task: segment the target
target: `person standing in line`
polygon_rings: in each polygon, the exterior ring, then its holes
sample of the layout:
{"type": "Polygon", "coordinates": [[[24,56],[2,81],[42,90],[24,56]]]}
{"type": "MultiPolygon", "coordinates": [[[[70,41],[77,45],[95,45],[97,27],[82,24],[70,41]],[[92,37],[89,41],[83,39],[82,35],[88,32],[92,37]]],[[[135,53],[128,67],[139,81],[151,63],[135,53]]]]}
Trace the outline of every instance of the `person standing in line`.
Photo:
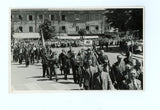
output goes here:
{"type": "Polygon", "coordinates": [[[124,58],[124,60],[125,64],[129,64],[129,65],[133,66],[134,64],[132,56],[132,54],[129,50],[126,54],[126,58],[124,58]]]}
{"type": "Polygon", "coordinates": [[[113,64],[110,76],[111,76],[112,81],[116,89],[122,89],[123,87],[122,81],[125,79],[124,74],[123,74],[125,70],[125,65],[122,59],[122,57],[123,56],[119,55],[117,57],[117,62],[113,64]]]}
{"type": "Polygon", "coordinates": [[[29,58],[30,60],[29,56],[30,56],[29,50],[29,46],[28,44],[25,48],[25,63],[27,68],[29,65],[29,58]]]}
{"type": "Polygon", "coordinates": [[[136,69],[137,75],[137,80],[138,78],[141,82],[141,86],[143,90],[143,71],[142,62],[137,59],[136,61],[136,65],[134,67],[135,71],[136,69]]]}
{"type": "Polygon", "coordinates": [[[42,67],[43,73],[43,77],[45,77],[46,72],[48,77],[49,76],[48,63],[48,62],[45,50],[43,47],[41,51],[42,59],[42,67]]]}
{"type": "Polygon", "coordinates": [[[68,55],[67,55],[65,50],[63,49],[61,54],[59,56],[59,61],[60,65],[63,69],[64,75],[64,79],[68,80],[67,79],[67,75],[69,74],[70,70],[69,59],[68,55]]]}
{"type": "Polygon", "coordinates": [[[51,56],[50,57],[49,59],[48,57],[50,70],[49,76],[50,75],[49,79],[52,80],[53,73],[52,75],[53,72],[56,79],[57,82],[58,80],[58,78],[57,73],[59,65],[58,64],[58,60],[57,53],[56,52],[52,52],[51,56]]]}
{"type": "Polygon", "coordinates": [[[85,90],[93,90],[93,76],[97,71],[96,67],[93,67],[92,65],[92,61],[90,58],[85,61],[87,62],[84,62],[84,66],[83,79],[82,77],[83,82],[83,86],[85,90]]]}
{"type": "Polygon", "coordinates": [[[74,83],[78,83],[77,69],[76,60],[76,56],[75,52],[71,49],[70,50],[68,53],[69,58],[70,62],[70,64],[72,71],[73,75],[74,83]]]}
{"type": "Polygon", "coordinates": [[[32,44],[30,52],[30,56],[31,64],[34,64],[34,60],[35,54],[33,45],[32,44]]]}
{"type": "Polygon", "coordinates": [[[22,45],[20,45],[19,52],[19,64],[22,64],[23,58],[23,50],[22,45]]]}

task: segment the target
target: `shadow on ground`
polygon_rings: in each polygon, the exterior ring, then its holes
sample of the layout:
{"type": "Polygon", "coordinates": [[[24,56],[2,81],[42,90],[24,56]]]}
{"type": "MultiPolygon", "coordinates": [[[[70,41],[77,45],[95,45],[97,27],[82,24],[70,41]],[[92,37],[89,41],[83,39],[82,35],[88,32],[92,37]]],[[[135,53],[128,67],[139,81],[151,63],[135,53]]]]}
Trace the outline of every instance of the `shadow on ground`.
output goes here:
{"type": "Polygon", "coordinates": [[[66,84],[74,84],[76,83],[70,82],[59,82],[57,83],[66,84]]]}
{"type": "Polygon", "coordinates": [[[72,90],[82,90],[80,89],[69,89],[72,90]]]}

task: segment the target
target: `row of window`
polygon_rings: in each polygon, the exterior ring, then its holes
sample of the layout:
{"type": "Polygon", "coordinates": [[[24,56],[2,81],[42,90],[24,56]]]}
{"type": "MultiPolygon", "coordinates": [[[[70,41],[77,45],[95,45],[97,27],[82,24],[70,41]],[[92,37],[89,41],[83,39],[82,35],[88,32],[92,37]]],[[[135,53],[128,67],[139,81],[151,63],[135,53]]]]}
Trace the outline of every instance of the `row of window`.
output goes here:
{"type": "MultiPolygon", "coordinates": [[[[32,21],[33,21],[33,15],[28,15],[27,18],[27,20],[32,21]]],[[[50,15],[50,20],[54,21],[55,19],[56,21],[56,16],[54,15],[50,15]]],[[[44,16],[42,15],[38,15],[38,20],[43,20],[44,18],[44,16]]],[[[64,21],[66,20],[66,16],[65,15],[61,15],[61,20],[64,21]]],[[[17,17],[19,20],[23,20],[23,16],[21,15],[17,15],[17,17]]],[[[15,18],[14,17],[14,15],[11,15],[11,19],[15,18]]]]}
{"type": "MultiPolygon", "coordinates": [[[[19,26],[19,32],[23,32],[23,27],[21,26],[19,26]]],[[[29,32],[33,32],[33,27],[31,26],[29,26],[29,32]]]]}
{"type": "MultiPolygon", "coordinates": [[[[29,32],[33,32],[33,26],[29,26],[29,32]]],[[[62,31],[66,32],[66,28],[67,27],[63,26],[61,28],[62,31]]],[[[19,28],[20,33],[21,32],[23,32],[23,27],[21,25],[19,28]]],[[[76,26],[76,32],[80,31],[79,30],[79,26],[76,26]]],[[[89,26],[86,26],[86,30],[89,31],[90,30],[89,26]]],[[[99,30],[99,26],[96,26],[95,29],[96,30],[98,31],[99,30]]]]}
{"type": "MultiPolygon", "coordinates": [[[[56,15],[50,15],[49,17],[51,21],[57,20],[56,19],[56,15]]],[[[33,21],[33,15],[28,15],[27,18],[28,19],[26,20],[33,21]]],[[[61,15],[60,17],[62,21],[66,21],[66,15],[61,15]]],[[[80,20],[80,15],[79,14],[75,14],[75,20],[78,20],[76,21],[80,20]]],[[[41,15],[36,16],[38,17],[38,20],[42,20],[45,18],[43,17],[45,16],[41,15]]],[[[21,15],[17,15],[17,17],[19,20],[23,20],[23,16],[21,15]]],[[[100,19],[100,15],[95,15],[95,19],[100,19]]],[[[14,15],[11,15],[11,19],[15,18],[14,17],[14,15]]]]}

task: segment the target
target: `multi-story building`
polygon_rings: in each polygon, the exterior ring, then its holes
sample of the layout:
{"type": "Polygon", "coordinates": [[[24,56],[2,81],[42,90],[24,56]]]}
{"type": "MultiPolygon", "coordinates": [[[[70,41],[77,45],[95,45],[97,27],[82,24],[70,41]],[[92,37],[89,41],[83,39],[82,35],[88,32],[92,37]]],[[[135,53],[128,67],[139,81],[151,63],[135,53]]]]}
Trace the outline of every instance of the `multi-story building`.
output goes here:
{"type": "Polygon", "coordinates": [[[105,16],[104,18],[103,12],[106,10],[59,10],[41,9],[12,9],[11,12],[11,26],[12,32],[17,33],[38,33],[39,31],[39,25],[43,23],[45,19],[47,19],[51,21],[51,25],[54,26],[56,34],[58,35],[63,34],[68,36],[73,35],[78,35],[78,31],[81,29],[85,29],[86,31],[86,35],[96,35],[103,34],[104,32],[104,24],[105,26],[104,20],[105,16]]]}

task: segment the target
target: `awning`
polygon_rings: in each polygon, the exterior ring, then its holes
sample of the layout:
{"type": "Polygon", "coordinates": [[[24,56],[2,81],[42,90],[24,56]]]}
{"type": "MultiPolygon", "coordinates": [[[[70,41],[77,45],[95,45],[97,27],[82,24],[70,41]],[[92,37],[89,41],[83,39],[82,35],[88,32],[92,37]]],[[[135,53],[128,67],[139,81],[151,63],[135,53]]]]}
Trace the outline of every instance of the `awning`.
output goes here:
{"type": "MultiPolygon", "coordinates": [[[[57,36],[58,39],[80,39],[82,37],[80,36],[57,36]]],[[[91,39],[100,38],[98,36],[83,36],[84,39],[91,39]]]]}
{"type": "Polygon", "coordinates": [[[36,38],[40,38],[40,34],[38,33],[14,33],[13,36],[14,38],[19,39],[29,39],[36,38]]]}

